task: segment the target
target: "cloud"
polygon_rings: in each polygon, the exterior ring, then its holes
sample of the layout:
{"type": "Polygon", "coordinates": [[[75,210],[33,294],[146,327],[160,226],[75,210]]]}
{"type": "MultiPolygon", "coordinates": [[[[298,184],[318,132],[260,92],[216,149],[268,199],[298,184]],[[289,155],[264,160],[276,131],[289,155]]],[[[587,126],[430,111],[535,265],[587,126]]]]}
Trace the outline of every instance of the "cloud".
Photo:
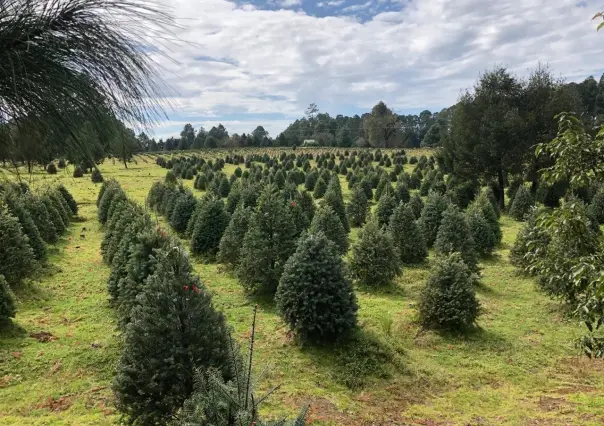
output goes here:
{"type": "MultiPolygon", "coordinates": [[[[598,7],[592,0],[584,7],[577,7],[575,0],[501,0],[494,2],[479,0],[440,0],[407,2],[402,10],[377,13],[362,22],[349,15],[317,17],[300,10],[265,10],[222,0],[163,0],[172,7],[180,25],[173,31],[183,41],[166,47],[170,60],[158,52],[153,53],[167,82],[179,94],[168,100],[179,105],[176,111],[169,114],[176,123],[187,120],[197,126],[209,120],[226,123],[248,133],[260,123],[275,136],[290,122],[302,116],[308,103],[316,102],[322,111],[346,114],[369,109],[381,99],[396,111],[438,110],[455,102],[461,90],[472,86],[479,73],[496,65],[504,65],[521,77],[540,62],[549,64],[555,75],[578,80],[604,71],[604,34],[596,32],[591,16],[598,7]]],[[[354,6],[373,10],[370,2],[354,6]]]]}
{"type": "Polygon", "coordinates": [[[277,4],[282,7],[287,8],[289,8],[299,6],[302,4],[302,0],[277,0],[277,4]]]}
{"type": "Polygon", "coordinates": [[[361,4],[357,4],[346,7],[341,10],[344,12],[357,12],[362,10],[367,9],[372,6],[372,0],[370,0],[365,3],[361,4]]]}
{"type": "Polygon", "coordinates": [[[321,2],[317,3],[317,6],[320,7],[338,7],[345,3],[345,0],[331,0],[333,1],[321,2]]]}

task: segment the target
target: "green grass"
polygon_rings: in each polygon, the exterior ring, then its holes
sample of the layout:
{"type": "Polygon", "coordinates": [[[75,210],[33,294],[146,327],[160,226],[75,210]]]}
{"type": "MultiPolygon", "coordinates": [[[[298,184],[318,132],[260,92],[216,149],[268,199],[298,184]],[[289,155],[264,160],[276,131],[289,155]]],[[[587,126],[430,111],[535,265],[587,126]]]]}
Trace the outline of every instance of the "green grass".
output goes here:
{"type": "MultiPolygon", "coordinates": [[[[364,338],[370,340],[369,353],[385,353],[386,357],[362,366],[363,357],[355,357],[358,347],[324,348],[299,347],[292,339],[270,301],[246,297],[236,279],[218,265],[195,262],[195,269],[213,293],[215,305],[225,313],[236,337],[244,343],[248,332],[253,304],[258,304],[256,368],[270,364],[270,373],[264,387],[281,382],[282,386],[263,408],[268,415],[293,414],[306,402],[312,405],[312,420],[317,424],[357,425],[382,424],[603,424],[604,420],[604,361],[582,358],[572,343],[583,331],[581,325],[567,318],[562,307],[536,290],[533,280],[519,275],[506,258],[521,224],[503,216],[504,243],[490,260],[481,262],[483,278],[477,293],[485,311],[478,321],[480,328],[462,337],[422,331],[416,323],[415,306],[429,267],[406,268],[394,287],[376,292],[357,288],[360,307],[359,316],[364,338]],[[358,378],[365,385],[351,390],[345,385],[358,378]],[[365,369],[376,373],[362,378],[365,369]]],[[[110,424],[118,422],[109,388],[120,345],[113,312],[108,306],[105,286],[108,270],[99,253],[102,232],[97,225],[95,199],[99,186],[91,183],[88,176],[73,180],[70,168],[52,177],[40,171],[26,177],[34,186],[60,180],[76,196],[84,222],[72,224],[70,231],[52,250],[52,268],[43,278],[26,283],[18,292],[19,310],[14,327],[0,331],[0,424],[110,424]],[[57,339],[43,344],[28,334],[43,331],[51,332],[57,339]],[[79,238],[81,227],[87,227],[85,240],[79,238]]],[[[151,157],[137,157],[137,163],[125,168],[109,160],[100,166],[105,178],[117,178],[132,199],[143,203],[150,186],[167,172],[154,164],[151,157]]],[[[347,183],[342,179],[343,194],[348,195],[347,183]]],[[[231,173],[236,166],[226,165],[225,172],[231,173]]],[[[350,236],[355,241],[357,229],[350,236]]]]}

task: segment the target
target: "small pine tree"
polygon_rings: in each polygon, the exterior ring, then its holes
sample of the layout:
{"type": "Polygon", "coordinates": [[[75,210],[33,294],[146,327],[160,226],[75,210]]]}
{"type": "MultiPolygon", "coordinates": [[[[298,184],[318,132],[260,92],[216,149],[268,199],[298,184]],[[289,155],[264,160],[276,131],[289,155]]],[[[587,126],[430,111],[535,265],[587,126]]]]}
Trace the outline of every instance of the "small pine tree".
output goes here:
{"type": "Polygon", "coordinates": [[[436,239],[443,215],[450,203],[444,196],[433,192],[429,194],[426,204],[423,209],[418,223],[425,239],[427,247],[432,247],[436,239]]]}
{"type": "Polygon", "coordinates": [[[529,189],[522,185],[516,192],[512,205],[509,212],[510,216],[519,221],[523,221],[534,205],[534,201],[529,189]]]}
{"type": "Polygon", "coordinates": [[[105,224],[107,222],[109,209],[111,207],[112,201],[115,196],[119,197],[118,193],[123,193],[122,189],[116,181],[112,181],[103,185],[100,192],[101,198],[97,205],[98,207],[98,219],[101,224],[105,224]]]}
{"type": "Polygon", "coordinates": [[[601,187],[596,193],[593,197],[591,203],[589,207],[590,212],[599,224],[604,224],[604,187],[601,187]]]}
{"type": "Polygon", "coordinates": [[[64,185],[60,184],[57,188],[63,198],[67,203],[71,211],[71,214],[76,215],[77,215],[78,211],[78,207],[77,203],[71,193],[66,189],[64,185]]]}
{"type": "Polygon", "coordinates": [[[132,321],[126,326],[123,350],[118,364],[113,386],[118,407],[133,424],[166,424],[192,393],[196,371],[216,368],[228,375],[228,336],[226,324],[222,315],[213,308],[210,294],[197,276],[193,275],[186,253],[181,249],[176,247],[166,251],[161,250],[156,253],[157,262],[155,271],[146,281],[132,311],[132,321]]]}
{"type": "Polygon", "coordinates": [[[23,206],[28,211],[40,233],[40,235],[46,243],[55,243],[58,239],[58,235],[50,216],[50,214],[44,203],[38,197],[28,194],[23,197],[23,206]]]}
{"type": "Polygon", "coordinates": [[[339,218],[346,233],[350,233],[350,227],[348,218],[346,212],[346,208],[344,202],[341,188],[338,176],[334,175],[331,179],[327,190],[324,196],[323,203],[326,205],[330,206],[339,218]]]}
{"type": "Polygon", "coordinates": [[[317,342],[329,342],[346,335],[356,327],[357,313],[358,308],[351,281],[347,277],[345,266],[337,251],[336,246],[322,233],[315,234],[309,233],[301,238],[293,255],[288,259],[279,283],[276,296],[277,308],[288,325],[301,339],[317,342]]]}
{"type": "Polygon", "coordinates": [[[495,245],[499,244],[502,239],[502,232],[501,227],[496,210],[493,207],[488,197],[488,194],[483,192],[468,206],[467,213],[476,212],[481,214],[490,226],[492,232],[495,245]]]}
{"type": "Polygon", "coordinates": [[[364,191],[359,185],[355,185],[353,188],[350,202],[347,205],[347,215],[349,219],[352,226],[359,227],[363,225],[366,221],[369,213],[369,204],[366,196],[364,191]]]}
{"type": "Polygon", "coordinates": [[[471,271],[478,271],[475,244],[465,215],[454,205],[450,205],[443,214],[442,219],[434,246],[437,254],[446,255],[457,252],[461,254],[461,258],[471,271]]]}
{"type": "Polygon", "coordinates": [[[401,202],[407,204],[405,203],[409,203],[411,198],[410,195],[408,187],[403,183],[402,182],[397,185],[395,192],[395,197],[399,203],[401,202]]]}
{"type": "Polygon", "coordinates": [[[28,237],[28,242],[34,253],[35,259],[42,262],[47,258],[46,246],[37,227],[36,226],[29,212],[25,208],[22,201],[18,200],[13,210],[13,214],[17,217],[22,227],[24,234],[28,237]]]}
{"type": "Polygon", "coordinates": [[[315,206],[314,201],[312,197],[308,191],[300,191],[297,198],[297,202],[302,210],[308,218],[308,223],[310,224],[314,216],[315,212],[315,206]]]}
{"type": "Polygon", "coordinates": [[[421,293],[419,304],[419,314],[420,322],[424,327],[460,331],[474,324],[480,312],[480,305],[476,297],[474,286],[475,279],[470,270],[462,260],[460,254],[456,253],[436,261],[436,265],[431,270],[430,275],[421,293]]]}
{"type": "Polygon", "coordinates": [[[175,231],[180,234],[185,232],[190,219],[197,206],[197,201],[193,194],[188,191],[186,191],[178,197],[171,215],[170,218],[170,224],[175,231]]]}
{"type": "Polygon", "coordinates": [[[196,217],[196,222],[194,226],[191,238],[191,252],[195,255],[200,255],[208,258],[213,259],[218,251],[220,242],[230,220],[229,216],[221,199],[215,198],[205,201],[199,213],[196,217]]]}
{"type": "Polygon", "coordinates": [[[396,200],[392,194],[387,190],[380,198],[375,211],[375,216],[378,222],[378,226],[387,226],[393,213],[397,206],[396,200]]]}
{"type": "Polygon", "coordinates": [[[348,236],[341,223],[338,217],[330,206],[324,204],[317,210],[311,223],[309,231],[312,233],[323,232],[327,238],[335,244],[340,254],[343,255],[347,253],[349,245],[348,236]]]}
{"type": "Polygon", "coordinates": [[[14,297],[4,276],[0,274],[0,324],[4,321],[14,317],[16,313],[16,306],[15,302],[14,297]]]}
{"type": "Polygon", "coordinates": [[[53,175],[57,173],[57,168],[55,164],[51,162],[47,165],[46,170],[48,174],[52,174],[53,175]]]}
{"type": "Polygon", "coordinates": [[[319,178],[316,182],[314,189],[313,196],[316,199],[324,198],[323,197],[327,189],[327,185],[321,176],[319,178]]]}
{"type": "Polygon", "coordinates": [[[241,248],[244,237],[249,227],[250,218],[253,213],[252,209],[249,207],[244,207],[240,205],[236,209],[232,216],[219,244],[219,249],[217,257],[218,262],[233,266],[237,265],[239,261],[241,248]]]}
{"type": "Polygon", "coordinates": [[[100,183],[104,182],[104,179],[99,169],[95,167],[92,172],[91,175],[91,181],[94,183],[100,183]]]}
{"type": "Polygon", "coordinates": [[[423,262],[428,257],[428,252],[422,232],[417,224],[411,207],[401,202],[394,211],[391,217],[388,229],[398,250],[401,262],[407,264],[415,264],[423,262]]]}
{"type": "Polygon", "coordinates": [[[43,202],[47,209],[51,220],[56,230],[58,235],[62,235],[66,229],[66,225],[63,218],[61,214],[50,197],[46,194],[40,197],[41,201],[43,202]]]}
{"type": "Polygon", "coordinates": [[[285,185],[285,177],[282,170],[280,168],[275,174],[274,178],[274,182],[276,186],[280,189],[283,189],[285,185]]]}
{"type": "Polygon", "coordinates": [[[317,179],[315,174],[312,172],[306,175],[304,186],[307,191],[313,191],[315,188],[316,183],[317,179]]]}
{"type": "Polygon", "coordinates": [[[166,173],[166,175],[164,179],[164,183],[167,185],[175,185],[179,182],[178,181],[177,177],[174,171],[170,170],[166,173]]]}
{"type": "Polygon", "coordinates": [[[77,165],[74,168],[73,174],[73,178],[80,178],[84,176],[84,172],[81,166],[77,165]]]}
{"type": "Polygon", "coordinates": [[[218,189],[218,194],[223,198],[228,196],[231,188],[230,185],[228,178],[224,175],[220,181],[218,189]]]}
{"type": "Polygon", "coordinates": [[[424,208],[424,203],[421,197],[417,192],[409,201],[409,205],[413,213],[416,220],[420,218],[423,210],[424,208]]]}
{"type": "Polygon", "coordinates": [[[0,234],[2,237],[2,244],[0,244],[0,275],[3,275],[7,282],[12,286],[17,284],[30,273],[34,266],[34,253],[25,234],[17,218],[12,215],[6,210],[0,208],[0,234]]]}
{"type": "Polygon", "coordinates": [[[237,274],[245,289],[250,292],[270,294],[274,294],[276,290],[286,261],[295,250],[295,241],[296,229],[288,207],[282,197],[274,186],[268,185],[261,195],[255,212],[250,221],[249,228],[243,240],[237,274]]]}
{"type": "Polygon", "coordinates": [[[468,209],[466,212],[467,223],[474,242],[477,253],[482,257],[486,257],[491,255],[496,245],[495,236],[490,225],[484,216],[481,211],[468,209]]]}
{"type": "Polygon", "coordinates": [[[535,254],[537,250],[545,251],[551,239],[544,230],[537,226],[537,209],[533,208],[526,217],[526,221],[516,237],[514,244],[510,250],[509,258],[511,264],[526,271],[530,264],[531,259],[535,254]],[[535,242],[534,247],[529,247],[529,242],[535,242]]]}
{"type": "Polygon", "coordinates": [[[57,210],[60,214],[63,222],[66,227],[70,224],[71,218],[71,210],[61,195],[57,190],[51,190],[48,194],[53,204],[57,210]]]}
{"type": "Polygon", "coordinates": [[[395,277],[400,275],[401,271],[399,254],[397,250],[391,234],[380,228],[375,220],[371,220],[359,231],[359,241],[352,247],[352,256],[350,264],[351,271],[358,282],[362,285],[374,287],[385,286],[391,284],[395,277]]]}

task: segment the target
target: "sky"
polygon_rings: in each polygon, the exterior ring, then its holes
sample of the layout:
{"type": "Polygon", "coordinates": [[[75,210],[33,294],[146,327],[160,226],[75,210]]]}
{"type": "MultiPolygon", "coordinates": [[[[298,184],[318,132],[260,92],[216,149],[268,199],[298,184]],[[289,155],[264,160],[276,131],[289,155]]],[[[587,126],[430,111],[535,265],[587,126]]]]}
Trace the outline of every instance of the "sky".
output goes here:
{"type": "Polygon", "coordinates": [[[598,79],[604,71],[604,31],[596,32],[597,23],[590,21],[593,15],[604,8],[604,1],[549,0],[301,0],[160,0],[175,18],[172,34],[153,40],[158,50],[151,54],[170,90],[166,103],[172,106],[167,112],[169,119],[156,124],[152,135],[158,138],[178,135],[187,122],[207,130],[221,122],[230,133],[248,133],[261,124],[274,138],[296,119],[302,117],[307,106],[314,101],[322,113],[350,115],[367,113],[380,99],[398,114],[417,113],[425,109],[437,111],[456,102],[462,90],[471,88],[482,71],[503,65],[522,79],[540,63],[548,65],[554,74],[569,81],[580,81],[592,74],[598,79]]]}

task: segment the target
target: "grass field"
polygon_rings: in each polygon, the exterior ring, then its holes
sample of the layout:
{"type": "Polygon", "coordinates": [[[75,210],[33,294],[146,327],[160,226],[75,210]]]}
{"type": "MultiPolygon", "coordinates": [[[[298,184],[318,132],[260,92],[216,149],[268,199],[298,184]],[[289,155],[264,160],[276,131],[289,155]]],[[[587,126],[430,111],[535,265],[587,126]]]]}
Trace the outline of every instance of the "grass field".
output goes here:
{"type": "MultiPolygon", "coordinates": [[[[196,262],[195,269],[214,294],[215,305],[225,313],[238,338],[244,343],[248,331],[253,304],[259,304],[256,361],[257,370],[269,363],[270,371],[266,385],[282,383],[282,387],[263,408],[267,414],[293,414],[304,404],[311,403],[314,424],[338,425],[459,424],[481,425],[604,424],[604,361],[582,358],[572,343],[583,331],[580,325],[566,317],[562,306],[536,291],[533,280],[519,275],[506,259],[520,224],[505,216],[501,219],[505,240],[492,259],[482,263],[483,279],[477,293],[485,311],[478,321],[480,328],[463,337],[422,331],[416,323],[415,305],[429,267],[406,268],[394,287],[376,293],[357,288],[360,307],[359,318],[368,345],[351,354],[347,347],[327,348],[300,347],[293,342],[270,301],[246,297],[236,279],[223,271],[221,265],[196,262]]],[[[105,285],[109,270],[99,255],[102,232],[97,222],[95,200],[99,187],[88,178],[74,179],[69,168],[52,177],[41,171],[20,177],[34,187],[57,180],[65,185],[79,202],[81,221],[73,223],[69,232],[52,250],[50,269],[18,290],[19,310],[13,326],[0,331],[0,425],[74,425],[119,423],[119,417],[112,405],[111,380],[120,349],[114,314],[108,305],[105,285]]],[[[100,168],[106,178],[115,177],[132,199],[143,203],[154,180],[162,179],[167,171],[155,165],[150,156],[140,156],[127,168],[108,159],[100,168]]],[[[225,171],[228,175],[234,166],[226,165],[225,171]]],[[[347,186],[343,179],[342,187],[347,197],[347,186]]],[[[15,174],[3,171],[12,180],[15,174]]]]}

